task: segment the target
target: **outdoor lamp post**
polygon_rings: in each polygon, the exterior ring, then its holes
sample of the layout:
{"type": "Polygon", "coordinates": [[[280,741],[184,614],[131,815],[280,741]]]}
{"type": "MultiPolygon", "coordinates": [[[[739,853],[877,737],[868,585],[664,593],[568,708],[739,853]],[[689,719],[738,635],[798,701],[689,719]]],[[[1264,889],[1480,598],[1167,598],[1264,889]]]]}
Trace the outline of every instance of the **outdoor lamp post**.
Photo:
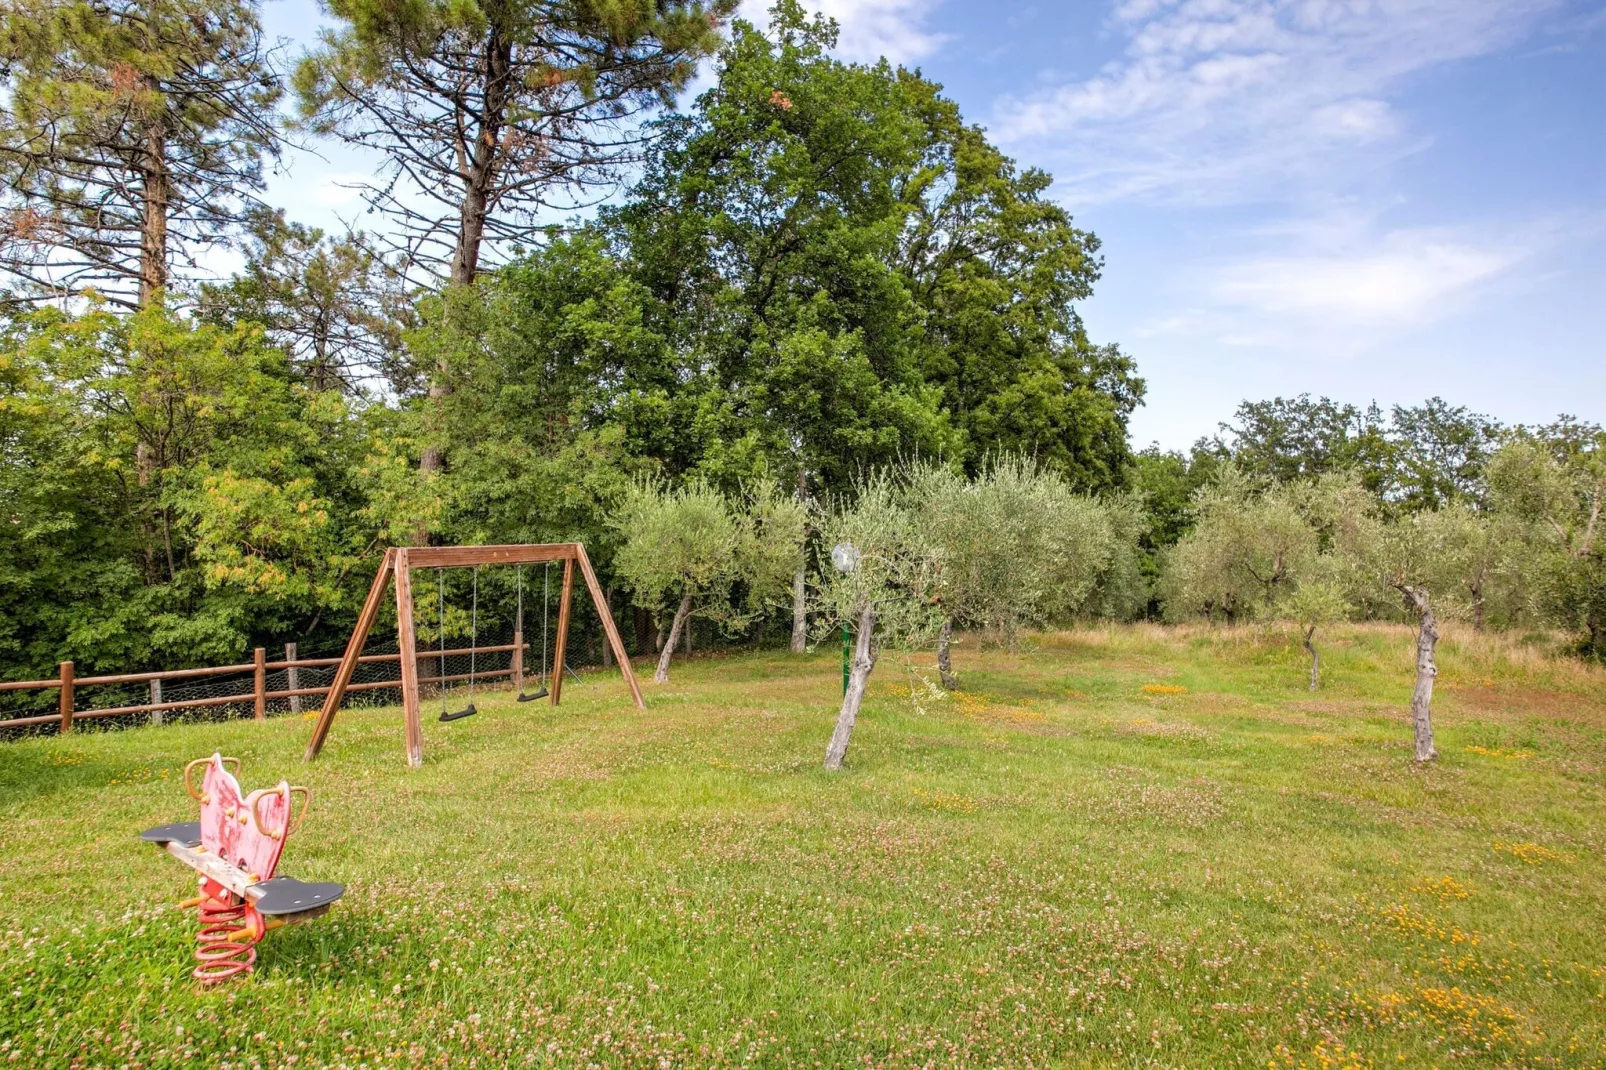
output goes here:
{"type": "MultiPolygon", "coordinates": [[[[858,548],[849,541],[844,541],[835,545],[831,552],[831,559],[835,568],[845,576],[854,572],[860,560],[861,554],[858,548]]],[[[845,616],[842,626],[842,678],[843,694],[847,695],[850,673],[851,630],[850,621],[845,616]]]]}

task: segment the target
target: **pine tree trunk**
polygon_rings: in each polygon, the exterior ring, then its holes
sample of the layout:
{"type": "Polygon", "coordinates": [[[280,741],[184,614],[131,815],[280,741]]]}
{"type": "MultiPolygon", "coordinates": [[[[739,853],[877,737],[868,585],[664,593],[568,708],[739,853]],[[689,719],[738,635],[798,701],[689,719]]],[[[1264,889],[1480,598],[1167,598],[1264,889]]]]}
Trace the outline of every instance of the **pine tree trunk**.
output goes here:
{"type": "Polygon", "coordinates": [[[161,120],[157,118],[147,130],[142,175],[142,203],[140,285],[139,304],[146,308],[166,288],[168,280],[167,246],[168,220],[171,198],[171,178],[166,157],[166,136],[161,120]]]}
{"type": "Polygon", "coordinates": [[[1439,635],[1428,592],[1425,588],[1406,585],[1395,585],[1406,598],[1408,606],[1419,615],[1419,627],[1417,649],[1417,677],[1411,703],[1411,710],[1415,744],[1415,761],[1423,763],[1436,759],[1431,720],[1431,704],[1434,680],[1436,676],[1435,649],[1439,635]]]}
{"type": "Polygon", "coordinates": [[[794,576],[793,585],[793,619],[790,649],[795,654],[805,653],[807,646],[806,577],[805,567],[800,565],[794,576]]]}
{"type": "Polygon", "coordinates": [[[829,771],[839,770],[843,764],[875,659],[872,653],[872,637],[876,622],[874,607],[866,606],[859,615],[858,628],[848,687],[844,696],[838,718],[826,752],[824,767],[829,771]]]}
{"type": "Polygon", "coordinates": [[[1304,639],[1304,646],[1311,658],[1308,689],[1313,692],[1319,689],[1320,658],[1317,649],[1313,643],[1313,637],[1316,629],[1316,625],[1311,625],[1305,630],[1304,639]]]}
{"type": "Polygon", "coordinates": [[[951,645],[953,626],[952,619],[945,619],[938,634],[937,647],[937,666],[942,686],[949,691],[957,690],[959,682],[952,670],[951,655],[951,645]]]}
{"type": "Polygon", "coordinates": [[[674,650],[689,616],[692,605],[692,596],[688,593],[683,598],[676,612],[667,641],[663,643],[654,677],[654,683],[667,683],[669,679],[669,667],[674,650]]]}

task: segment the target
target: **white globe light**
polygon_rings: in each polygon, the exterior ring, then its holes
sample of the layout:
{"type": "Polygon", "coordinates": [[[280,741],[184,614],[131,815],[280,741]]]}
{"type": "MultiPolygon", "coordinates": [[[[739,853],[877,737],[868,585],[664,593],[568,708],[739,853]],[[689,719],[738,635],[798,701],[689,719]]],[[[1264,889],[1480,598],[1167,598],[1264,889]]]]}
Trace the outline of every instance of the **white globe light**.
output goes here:
{"type": "Polygon", "coordinates": [[[860,560],[861,555],[859,550],[850,542],[845,541],[834,546],[831,552],[831,560],[838,571],[846,575],[853,572],[860,560]]]}

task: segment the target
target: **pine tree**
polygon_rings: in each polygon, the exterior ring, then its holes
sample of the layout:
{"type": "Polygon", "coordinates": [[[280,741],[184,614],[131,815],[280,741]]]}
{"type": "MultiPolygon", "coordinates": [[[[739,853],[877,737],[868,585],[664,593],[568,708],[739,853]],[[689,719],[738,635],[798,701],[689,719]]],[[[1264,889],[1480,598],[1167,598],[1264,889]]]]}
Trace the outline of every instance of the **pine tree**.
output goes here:
{"type": "Polygon", "coordinates": [[[53,297],[96,289],[118,305],[147,307],[170,285],[175,258],[193,266],[199,254],[232,235],[259,205],[255,196],[263,187],[263,162],[279,151],[273,109],[282,92],[268,65],[256,4],[250,0],[114,0],[95,3],[19,0],[0,9],[0,182],[0,268],[14,275],[32,297],[53,297]]]}

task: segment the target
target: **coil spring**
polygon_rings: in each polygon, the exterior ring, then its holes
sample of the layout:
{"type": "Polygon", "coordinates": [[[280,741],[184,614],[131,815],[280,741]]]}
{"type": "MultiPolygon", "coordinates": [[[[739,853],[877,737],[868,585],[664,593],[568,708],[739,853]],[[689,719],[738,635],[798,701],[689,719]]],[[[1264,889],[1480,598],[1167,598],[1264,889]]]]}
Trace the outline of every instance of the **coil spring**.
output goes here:
{"type": "Polygon", "coordinates": [[[246,905],[230,893],[221,900],[207,897],[199,905],[201,927],[196,937],[198,946],[194,954],[197,964],[191,975],[202,984],[215,984],[254,969],[256,958],[255,943],[261,939],[261,934],[253,934],[249,943],[230,938],[246,921],[246,905]]]}

